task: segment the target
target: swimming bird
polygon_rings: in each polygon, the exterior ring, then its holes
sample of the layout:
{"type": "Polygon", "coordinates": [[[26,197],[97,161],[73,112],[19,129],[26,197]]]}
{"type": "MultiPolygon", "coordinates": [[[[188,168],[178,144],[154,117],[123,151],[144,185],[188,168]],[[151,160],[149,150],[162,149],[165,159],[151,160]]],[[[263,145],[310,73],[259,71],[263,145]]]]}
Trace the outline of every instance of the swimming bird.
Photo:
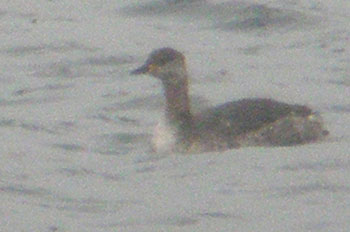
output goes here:
{"type": "Polygon", "coordinates": [[[187,153],[198,153],[214,151],[220,151],[247,146],[290,146],[317,141],[325,137],[329,132],[324,128],[321,116],[308,107],[303,105],[289,104],[266,98],[249,98],[225,103],[196,114],[192,114],[188,88],[188,76],[184,54],[174,49],[166,47],[154,50],[149,56],[144,65],[132,71],[131,75],[149,74],[162,82],[166,102],[165,117],[165,128],[158,127],[152,141],[154,150],[187,153]],[[169,141],[165,143],[161,143],[165,139],[169,141]]]}

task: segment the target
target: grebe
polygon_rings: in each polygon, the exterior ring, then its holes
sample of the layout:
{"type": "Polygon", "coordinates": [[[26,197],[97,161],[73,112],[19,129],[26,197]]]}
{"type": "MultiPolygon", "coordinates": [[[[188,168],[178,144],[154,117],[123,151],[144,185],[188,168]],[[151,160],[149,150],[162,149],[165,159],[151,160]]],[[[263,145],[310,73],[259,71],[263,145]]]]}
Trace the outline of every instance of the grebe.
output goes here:
{"type": "Polygon", "coordinates": [[[162,82],[166,101],[166,129],[158,128],[153,140],[153,147],[155,151],[167,151],[184,153],[218,151],[247,146],[289,146],[317,141],[326,136],[329,132],[323,128],[322,118],[306,106],[283,103],[271,99],[257,98],[250,98],[226,103],[204,111],[196,115],[192,115],[188,90],[188,77],[184,55],[171,48],[159,48],[150,54],[144,65],[131,72],[132,75],[148,74],[154,76],[162,82]],[[170,142],[162,144],[160,136],[165,136],[170,142]]]}

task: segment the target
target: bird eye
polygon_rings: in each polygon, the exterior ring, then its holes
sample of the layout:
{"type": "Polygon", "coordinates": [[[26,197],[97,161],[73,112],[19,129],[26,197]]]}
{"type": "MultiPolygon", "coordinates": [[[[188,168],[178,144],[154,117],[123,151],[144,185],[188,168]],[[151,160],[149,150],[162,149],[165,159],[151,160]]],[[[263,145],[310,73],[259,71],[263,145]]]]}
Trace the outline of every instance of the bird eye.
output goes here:
{"type": "Polygon", "coordinates": [[[151,72],[153,72],[157,70],[158,68],[159,70],[159,66],[155,64],[150,64],[148,67],[148,71],[151,72]]]}

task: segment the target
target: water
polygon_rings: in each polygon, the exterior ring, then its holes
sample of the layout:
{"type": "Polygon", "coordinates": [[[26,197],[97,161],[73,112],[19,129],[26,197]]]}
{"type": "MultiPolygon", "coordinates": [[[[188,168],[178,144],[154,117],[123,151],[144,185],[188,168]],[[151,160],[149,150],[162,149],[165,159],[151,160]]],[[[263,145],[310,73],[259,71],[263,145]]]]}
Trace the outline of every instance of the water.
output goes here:
{"type": "Polygon", "coordinates": [[[348,231],[350,227],[349,136],[350,127],[349,72],[349,19],[350,5],[345,1],[332,2],[310,1],[168,1],[55,1],[38,0],[29,2],[15,1],[0,3],[0,106],[1,110],[0,123],[0,231],[324,231],[348,231]],[[141,65],[151,49],[169,45],[185,53],[191,75],[191,93],[195,98],[195,105],[212,105],[246,97],[269,97],[292,103],[307,104],[320,112],[331,135],[327,141],[303,146],[283,148],[247,148],[216,153],[186,155],[176,154],[152,154],[149,145],[153,127],[161,117],[163,106],[160,83],[149,77],[131,77],[129,71],[141,65]]]}

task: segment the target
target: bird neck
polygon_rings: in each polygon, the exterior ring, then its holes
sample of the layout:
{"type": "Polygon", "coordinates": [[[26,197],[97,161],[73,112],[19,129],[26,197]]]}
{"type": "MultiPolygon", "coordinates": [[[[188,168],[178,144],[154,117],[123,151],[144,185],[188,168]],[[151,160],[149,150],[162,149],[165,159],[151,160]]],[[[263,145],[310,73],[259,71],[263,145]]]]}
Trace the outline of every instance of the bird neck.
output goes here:
{"type": "Polygon", "coordinates": [[[191,135],[192,131],[193,120],[190,108],[190,101],[188,93],[188,83],[187,74],[184,72],[180,78],[178,74],[173,74],[173,77],[168,77],[166,81],[163,82],[166,100],[166,117],[169,124],[177,130],[178,141],[188,140],[191,135]]]}

